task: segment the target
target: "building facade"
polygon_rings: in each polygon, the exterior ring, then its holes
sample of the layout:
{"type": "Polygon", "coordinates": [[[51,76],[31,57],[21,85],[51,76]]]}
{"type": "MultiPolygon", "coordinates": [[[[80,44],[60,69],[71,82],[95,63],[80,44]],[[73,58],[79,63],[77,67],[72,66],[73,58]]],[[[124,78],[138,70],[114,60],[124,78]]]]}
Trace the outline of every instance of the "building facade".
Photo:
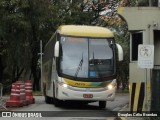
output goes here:
{"type": "Polygon", "coordinates": [[[129,69],[130,95],[130,102],[129,100],[130,107],[130,111],[153,111],[158,110],[159,112],[160,104],[160,13],[159,0],[155,1],[153,0],[152,2],[149,0],[148,3],[149,6],[145,6],[141,7],[142,6],[132,7],[119,7],[118,10],[118,14],[126,21],[128,25],[128,29],[130,33],[130,60],[129,69]],[[154,65],[152,69],[144,69],[139,67],[138,64],[138,48],[139,44],[146,45],[150,45],[154,46],[154,65]]]}

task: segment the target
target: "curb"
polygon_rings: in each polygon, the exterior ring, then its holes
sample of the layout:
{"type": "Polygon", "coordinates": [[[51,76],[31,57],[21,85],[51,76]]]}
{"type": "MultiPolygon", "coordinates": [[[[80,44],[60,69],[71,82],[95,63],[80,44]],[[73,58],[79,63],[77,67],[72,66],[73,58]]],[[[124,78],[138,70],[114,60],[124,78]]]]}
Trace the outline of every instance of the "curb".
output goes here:
{"type": "MultiPolygon", "coordinates": [[[[120,111],[124,111],[124,109],[128,109],[128,107],[129,103],[128,103],[123,107],[122,108],[120,111]]],[[[119,120],[127,120],[126,117],[119,117],[119,120]]]]}
{"type": "MultiPolygon", "coordinates": [[[[143,118],[141,117],[116,117],[112,120],[143,120],[143,118]]],[[[118,111],[129,111],[129,103],[127,103],[124,107],[123,106],[121,110],[118,111]]]]}

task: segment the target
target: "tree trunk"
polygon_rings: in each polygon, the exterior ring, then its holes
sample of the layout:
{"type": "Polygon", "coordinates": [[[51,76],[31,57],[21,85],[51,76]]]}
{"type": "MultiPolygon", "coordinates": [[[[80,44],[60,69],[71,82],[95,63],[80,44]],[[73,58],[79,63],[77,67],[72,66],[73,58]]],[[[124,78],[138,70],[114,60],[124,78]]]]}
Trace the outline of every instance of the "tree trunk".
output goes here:
{"type": "Polygon", "coordinates": [[[32,56],[31,71],[34,79],[33,86],[33,91],[40,90],[39,81],[39,77],[37,75],[37,69],[38,55],[39,45],[39,41],[37,37],[37,33],[36,24],[34,18],[35,18],[34,13],[34,9],[33,11],[34,6],[33,5],[33,1],[29,0],[28,1],[30,8],[30,13],[29,11],[30,16],[29,17],[32,30],[32,37],[33,35],[32,39],[33,38],[31,42],[32,50],[32,56]]]}
{"type": "Polygon", "coordinates": [[[13,66],[12,75],[12,83],[17,82],[15,81],[19,80],[20,77],[24,70],[24,68],[19,69],[19,67],[14,64],[13,66]]]}
{"type": "Polygon", "coordinates": [[[152,0],[149,0],[149,6],[151,7],[153,5],[152,0]]]}
{"type": "Polygon", "coordinates": [[[15,79],[16,68],[16,65],[14,64],[13,63],[12,74],[12,78],[11,76],[12,82],[13,84],[16,80],[15,79]]]}
{"type": "Polygon", "coordinates": [[[4,82],[3,81],[3,75],[4,67],[2,61],[2,57],[1,59],[2,56],[0,54],[0,83],[4,82]]]}
{"type": "Polygon", "coordinates": [[[34,80],[33,83],[33,91],[39,91],[40,90],[39,81],[40,79],[38,75],[37,74],[38,68],[37,70],[37,65],[38,57],[32,57],[32,64],[31,69],[34,80]]]}
{"type": "Polygon", "coordinates": [[[117,75],[117,82],[116,80],[117,84],[117,90],[119,90],[120,82],[120,76],[117,75]]]}
{"type": "Polygon", "coordinates": [[[20,79],[20,77],[22,74],[24,70],[24,68],[19,69],[19,68],[18,66],[16,71],[17,71],[15,78],[16,81],[20,79]]]}
{"type": "Polygon", "coordinates": [[[38,58],[38,52],[39,46],[37,45],[39,45],[36,35],[36,30],[34,25],[32,24],[33,39],[34,43],[33,41],[33,45],[34,47],[32,49],[32,64],[31,62],[32,66],[31,64],[31,69],[33,76],[34,80],[33,85],[33,89],[34,91],[38,90],[39,91],[40,90],[39,81],[40,78],[37,76],[37,65],[39,56],[38,58]]]}

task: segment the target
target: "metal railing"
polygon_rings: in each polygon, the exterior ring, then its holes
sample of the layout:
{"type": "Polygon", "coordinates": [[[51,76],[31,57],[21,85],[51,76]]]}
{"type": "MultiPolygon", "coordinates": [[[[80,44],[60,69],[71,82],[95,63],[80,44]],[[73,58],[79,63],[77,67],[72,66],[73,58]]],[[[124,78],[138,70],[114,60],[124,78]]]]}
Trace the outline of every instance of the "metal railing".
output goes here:
{"type": "Polygon", "coordinates": [[[0,109],[4,109],[7,110],[6,106],[6,102],[3,98],[3,84],[0,83],[0,109]]]}

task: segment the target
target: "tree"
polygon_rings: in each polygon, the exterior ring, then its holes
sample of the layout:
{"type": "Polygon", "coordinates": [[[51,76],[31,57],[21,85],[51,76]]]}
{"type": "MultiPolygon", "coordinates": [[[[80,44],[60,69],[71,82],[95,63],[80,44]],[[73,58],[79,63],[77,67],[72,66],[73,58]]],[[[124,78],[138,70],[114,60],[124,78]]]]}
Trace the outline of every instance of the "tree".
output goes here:
{"type": "Polygon", "coordinates": [[[50,2],[48,1],[39,0],[31,1],[33,0],[28,0],[29,10],[28,8],[28,13],[25,15],[27,16],[31,26],[31,34],[30,32],[31,37],[30,41],[31,49],[32,58],[31,59],[31,74],[32,74],[34,79],[33,84],[33,90],[40,90],[39,82],[40,78],[39,70],[37,63],[38,63],[39,55],[38,57],[39,48],[39,44],[40,40],[44,40],[49,37],[47,36],[50,34],[44,35],[51,29],[48,29],[48,21],[47,21],[49,9],[48,9],[50,2]]]}
{"type": "MultiPolygon", "coordinates": [[[[2,74],[7,73],[7,78],[3,78],[4,79],[11,79],[11,82],[13,82],[20,79],[22,73],[31,70],[31,74],[32,74],[34,78],[33,87],[34,90],[39,90],[39,79],[40,77],[38,72],[39,70],[37,63],[39,58],[38,54],[39,52],[39,44],[40,40],[43,40],[43,45],[44,47],[51,36],[55,31],[59,25],[67,24],[96,25],[108,27],[117,33],[117,41],[123,44],[125,49],[127,49],[127,40],[124,39],[127,34],[125,24],[118,16],[116,12],[118,4],[118,1],[115,2],[112,0],[109,2],[105,2],[104,0],[100,0],[97,2],[91,1],[87,1],[85,4],[83,0],[73,0],[69,2],[63,1],[51,0],[53,1],[47,0],[4,0],[0,0],[0,13],[1,17],[0,22],[0,37],[1,35],[0,42],[0,67],[0,79],[2,80],[2,74]]],[[[123,68],[126,70],[128,68],[123,68]]],[[[126,62],[125,65],[122,67],[126,66],[126,62]]]]}
{"type": "MultiPolygon", "coordinates": [[[[2,17],[0,21],[1,26],[0,30],[1,38],[1,43],[5,43],[6,44],[1,44],[1,48],[2,48],[0,52],[3,53],[3,59],[4,57],[6,61],[5,63],[0,61],[0,63],[7,67],[6,68],[5,72],[6,71],[8,75],[9,79],[13,80],[10,82],[14,82],[18,80],[25,69],[26,71],[30,69],[30,65],[32,66],[32,72],[35,73],[34,71],[37,68],[33,65],[37,64],[38,55],[37,57],[37,55],[39,43],[39,39],[44,38],[48,35],[42,34],[41,35],[42,30],[45,34],[44,30],[47,27],[43,27],[45,22],[44,16],[42,16],[44,12],[42,12],[45,8],[47,1],[45,1],[45,5],[43,1],[34,1],[34,3],[27,0],[22,0],[24,1],[18,0],[1,0],[0,3],[0,9],[1,9],[0,13],[2,17]],[[38,4],[42,3],[41,7],[43,7],[41,9],[37,9],[38,4]],[[35,8],[33,11],[33,5],[36,5],[35,8]],[[34,66],[36,68],[34,69],[33,68],[34,66]]],[[[3,70],[1,67],[1,71],[3,70]]]]}
{"type": "Polygon", "coordinates": [[[53,2],[53,4],[51,6],[51,15],[55,16],[54,17],[52,20],[54,23],[56,20],[56,26],[58,27],[59,25],[68,24],[90,24],[91,20],[92,20],[93,12],[87,11],[88,12],[84,12],[85,6],[84,2],[82,1],[84,0],[72,0],[72,2],[63,1],[59,2],[53,2]]]}
{"type": "MultiPolygon", "coordinates": [[[[4,58],[0,60],[0,66],[4,66],[6,66],[5,71],[8,75],[7,79],[11,79],[11,82],[14,82],[20,79],[22,73],[30,69],[32,74],[34,78],[33,87],[34,90],[39,90],[39,74],[37,74],[39,70],[37,66],[38,61],[39,57],[38,55],[39,51],[39,41],[43,39],[43,46],[44,46],[58,26],[62,24],[89,24],[91,16],[91,14],[83,12],[83,4],[82,0],[74,1],[69,4],[65,2],[58,2],[47,0],[33,0],[35,1],[29,0],[0,0],[0,13],[2,17],[0,20],[0,27],[1,41],[0,50],[1,55],[0,58],[4,58]]],[[[0,74],[1,80],[4,69],[5,68],[1,67],[0,70],[0,74]]]]}
{"type": "Polygon", "coordinates": [[[28,58],[29,52],[27,49],[27,46],[25,46],[28,40],[27,36],[27,30],[28,24],[24,17],[23,18],[22,8],[20,8],[21,1],[17,1],[13,0],[11,1],[7,0],[5,1],[1,0],[0,2],[1,16],[1,23],[0,21],[1,27],[1,40],[6,43],[5,44],[2,51],[6,51],[4,52],[3,53],[4,57],[6,57],[6,67],[9,72],[12,73],[12,82],[16,81],[20,76],[24,69],[25,68],[28,66],[28,62],[26,58],[28,58]]]}

